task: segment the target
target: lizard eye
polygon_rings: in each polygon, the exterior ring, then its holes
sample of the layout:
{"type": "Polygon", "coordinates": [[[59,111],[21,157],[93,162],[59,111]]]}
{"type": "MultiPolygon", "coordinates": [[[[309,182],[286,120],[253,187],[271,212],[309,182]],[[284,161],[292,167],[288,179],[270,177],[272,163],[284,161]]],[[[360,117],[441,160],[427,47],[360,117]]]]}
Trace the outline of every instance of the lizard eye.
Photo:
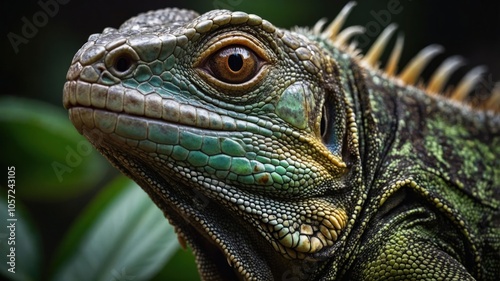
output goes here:
{"type": "Polygon", "coordinates": [[[248,81],[255,77],[258,72],[260,67],[262,64],[262,60],[250,49],[244,46],[236,45],[228,46],[219,50],[208,58],[206,62],[205,69],[215,78],[223,82],[231,84],[240,84],[248,81]]]}
{"type": "Polygon", "coordinates": [[[248,35],[231,34],[231,36],[220,38],[214,38],[202,45],[198,59],[194,60],[192,66],[197,75],[211,86],[215,88],[215,94],[227,97],[241,97],[251,92],[253,88],[261,83],[269,72],[274,61],[270,50],[258,40],[248,35]]]}

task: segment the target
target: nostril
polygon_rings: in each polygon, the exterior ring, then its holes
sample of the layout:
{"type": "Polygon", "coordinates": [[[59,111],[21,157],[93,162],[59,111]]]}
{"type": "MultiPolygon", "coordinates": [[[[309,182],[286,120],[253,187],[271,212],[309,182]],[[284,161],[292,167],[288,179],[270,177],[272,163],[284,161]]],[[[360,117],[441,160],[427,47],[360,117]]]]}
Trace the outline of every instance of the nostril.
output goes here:
{"type": "Polygon", "coordinates": [[[126,72],[131,68],[132,64],[132,63],[131,59],[127,56],[120,56],[122,57],[118,57],[115,61],[114,67],[117,72],[126,72]]]}
{"type": "Polygon", "coordinates": [[[135,68],[139,59],[139,57],[135,51],[130,46],[126,45],[122,45],[108,53],[105,58],[105,64],[110,73],[116,77],[121,78],[131,74],[135,68]]]}

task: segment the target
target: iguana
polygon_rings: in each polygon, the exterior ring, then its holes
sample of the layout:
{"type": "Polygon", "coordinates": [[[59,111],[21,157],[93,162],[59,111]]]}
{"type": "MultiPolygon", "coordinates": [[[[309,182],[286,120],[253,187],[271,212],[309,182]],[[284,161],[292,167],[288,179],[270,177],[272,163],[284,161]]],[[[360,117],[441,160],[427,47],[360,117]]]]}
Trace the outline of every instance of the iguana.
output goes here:
{"type": "Polygon", "coordinates": [[[445,89],[448,77],[462,62],[456,58],[447,59],[426,85],[418,82],[419,76],[426,63],[441,50],[435,46],[426,48],[400,72],[396,70],[403,43],[399,37],[384,71],[379,68],[379,59],[396,26],[388,25],[365,56],[356,48],[354,36],[364,30],[357,26],[340,29],[355,4],[349,2],[328,27],[323,20],[312,28],[280,29],[257,15],[225,10],[213,10],[201,15],[189,10],[171,8],[144,13],[130,19],[119,28],[105,28],[102,34],[94,34],[74,56],[64,87],[64,104],[75,127],[113,164],[142,187],[175,227],[182,245],[189,244],[195,254],[202,280],[498,280],[500,271],[500,87],[482,105],[470,106],[468,93],[480,78],[483,69],[474,68],[454,89],[445,89]]]}

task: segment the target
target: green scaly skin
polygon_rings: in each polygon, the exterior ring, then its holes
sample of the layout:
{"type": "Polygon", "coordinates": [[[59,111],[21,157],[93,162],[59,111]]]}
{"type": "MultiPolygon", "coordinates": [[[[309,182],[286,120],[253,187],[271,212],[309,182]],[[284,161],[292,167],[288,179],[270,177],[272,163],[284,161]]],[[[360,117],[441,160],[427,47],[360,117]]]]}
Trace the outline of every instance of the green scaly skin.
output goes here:
{"type": "Polygon", "coordinates": [[[418,88],[402,85],[363,65],[349,52],[306,30],[284,31],[255,15],[218,10],[201,15],[186,10],[166,9],[140,15],[127,21],[118,29],[107,29],[101,34],[94,34],[74,57],[64,89],[64,104],[75,127],[119,169],[142,187],[176,228],[180,238],[193,248],[202,280],[496,280],[500,272],[500,117],[492,113],[473,110],[440,97],[428,95],[418,88]],[[250,73],[230,75],[219,62],[221,50],[235,46],[250,56],[250,73]]]}

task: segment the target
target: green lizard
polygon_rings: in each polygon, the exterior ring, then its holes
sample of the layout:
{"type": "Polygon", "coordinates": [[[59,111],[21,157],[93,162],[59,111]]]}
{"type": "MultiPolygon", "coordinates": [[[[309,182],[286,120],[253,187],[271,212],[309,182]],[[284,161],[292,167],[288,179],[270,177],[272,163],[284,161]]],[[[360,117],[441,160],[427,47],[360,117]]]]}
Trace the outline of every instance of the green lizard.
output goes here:
{"type": "Polygon", "coordinates": [[[414,85],[426,63],[441,50],[436,45],[426,48],[400,72],[395,71],[403,42],[399,38],[384,71],[378,68],[379,58],[395,29],[395,25],[389,25],[366,54],[362,55],[350,41],[363,30],[358,26],[340,29],[355,3],[349,3],[326,29],[322,20],[313,28],[279,29],[257,15],[216,9],[201,15],[188,10],[166,9],[145,13],[126,21],[119,29],[107,28],[100,34],[94,34],[73,58],[64,89],[64,104],[75,127],[113,164],[142,187],[175,227],[181,243],[192,246],[202,280],[496,280],[500,275],[500,140],[499,87],[480,108],[467,105],[468,94],[480,77],[482,69],[476,67],[452,90],[444,90],[448,76],[462,63],[456,58],[447,59],[426,85],[414,85]]]}

